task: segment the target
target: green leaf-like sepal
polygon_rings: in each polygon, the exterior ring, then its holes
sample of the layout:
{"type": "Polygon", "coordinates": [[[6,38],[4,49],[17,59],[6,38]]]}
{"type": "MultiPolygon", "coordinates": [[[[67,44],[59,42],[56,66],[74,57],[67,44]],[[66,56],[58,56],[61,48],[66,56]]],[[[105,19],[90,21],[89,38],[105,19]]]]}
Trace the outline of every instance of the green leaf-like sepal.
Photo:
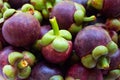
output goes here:
{"type": "Polygon", "coordinates": [[[107,47],[106,47],[102,45],[95,47],[92,52],[92,55],[95,60],[96,60],[100,57],[104,55],[107,55],[108,54],[108,50],[107,47]]]}
{"type": "Polygon", "coordinates": [[[60,31],[60,36],[68,40],[71,40],[72,38],[72,36],[70,32],[66,30],[60,30],[59,33],[60,31]]]}
{"type": "Polygon", "coordinates": [[[12,16],[16,11],[15,9],[7,9],[3,14],[3,18],[6,19],[12,16]]]}
{"type": "Polygon", "coordinates": [[[24,79],[28,78],[31,72],[31,68],[32,67],[28,66],[26,68],[19,70],[18,75],[18,76],[20,79],[24,79]]]}
{"type": "Polygon", "coordinates": [[[74,15],[74,19],[76,24],[79,25],[82,23],[85,16],[85,14],[82,10],[79,10],[75,11],[74,15]]]}
{"type": "Polygon", "coordinates": [[[42,46],[46,46],[50,44],[55,38],[57,36],[52,35],[48,33],[46,33],[42,38],[40,42],[40,43],[42,46]]]}
{"type": "Polygon", "coordinates": [[[56,37],[56,38],[52,43],[52,45],[53,49],[54,49],[59,52],[64,52],[68,49],[69,43],[68,45],[68,41],[61,37],[56,37]]]}
{"type": "Polygon", "coordinates": [[[18,52],[11,52],[8,56],[8,60],[11,65],[14,65],[16,62],[17,61],[20,59],[22,59],[24,57],[22,53],[18,52]]]}
{"type": "Polygon", "coordinates": [[[13,66],[9,65],[5,65],[2,70],[3,70],[3,74],[5,74],[10,80],[14,80],[16,75],[16,70],[13,66]]]}

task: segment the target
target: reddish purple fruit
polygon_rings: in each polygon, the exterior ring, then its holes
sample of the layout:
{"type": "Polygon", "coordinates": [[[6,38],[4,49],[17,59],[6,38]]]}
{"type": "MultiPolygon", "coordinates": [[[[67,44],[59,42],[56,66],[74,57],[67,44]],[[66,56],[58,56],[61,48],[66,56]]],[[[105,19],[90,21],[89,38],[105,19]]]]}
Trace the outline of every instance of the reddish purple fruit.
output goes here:
{"type": "Polygon", "coordinates": [[[14,46],[18,47],[22,47],[30,45],[35,42],[38,38],[40,33],[40,24],[39,22],[35,17],[28,13],[24,13],[20,12],[21,13],[16,13],[5,21],[2,28],[2,32],[3,36],[8,43],[14,46]]]}
{"type": "Polygon", "coordinates": [[[83,80],[88,80],[88,77],[89,73],[88,69],[83,66],[82,65],[77,63],[77,64],[72,65],[70,68],[71,69],[68,69],[66,76],[66,80],[74,80],[78,79],[83,80]]]}
{"type": "Polygon", "coordinates": [[[103,77],[102,71],[99,69],[93,68],[95,69],[90,69],[89,71],[89,75],[88,80],[104,80],[103,77]]]}
{"type": "Polygon", "coordinates": [[[8,55],[12,52],[14,51],[13,47],[9,46],[10,47],[5,47],[4,49],[0,51],[0,69],[1,69],[7,64],[9,64],[8,59],[8,55]]]}

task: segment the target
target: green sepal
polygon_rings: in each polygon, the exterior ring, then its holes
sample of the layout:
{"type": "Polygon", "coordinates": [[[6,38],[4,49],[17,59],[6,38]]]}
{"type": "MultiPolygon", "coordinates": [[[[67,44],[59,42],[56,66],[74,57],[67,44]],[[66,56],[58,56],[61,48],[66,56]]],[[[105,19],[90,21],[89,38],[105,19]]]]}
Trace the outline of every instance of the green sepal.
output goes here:
{"type": "Polygon", "coordinates": [[[19,78],[21,79],[25,79],[29,77],[31,72],[31,68],[32,67],[28,66],[26,68],[19,70],[18,75],[19,78]]]}
{"type": "Polygon", "coordinates": [[[49,78],[51,79],[48,80],[64,80],[64,78],[60,75],[55,75],[49,78]]]}
{"type": "Polygon", "coordinates": [[[42,12],[40,12],[36,10],[35,10],[33,15],[34,15],[35,18],[39,20],[39,22],[42,22],[43,18],[42,14],[40,13],[42,12]]]}
{"type": "Polygon", "coordinates": [[[96,65],[97,61],[95,60],[94,59],[91,54],[89,54],[81,58],[81,61],[83,65],[87,68],[94,68],[96,65]]]}
{"type": "Polygon", "coordinates": [[[96,9],[99,10],[101,10],[103,8],[104,0],[88,0],[87,5],[87,6],[91,6],[96,9]]]}
{"type": "Polygon", "coordinates": [[[33,12],[34,10],[34,9],[33,5],[26,3],[28,4],[24,4],[21,9],[22,12],[27,12],[32,10],[33,12]]]}
{"type": "Polygon", "coordinates": [[[46,33],[42,38],[40,42],[40,43],[42,46],[46,46],[50,44],[50,43],[57,37],[48,33],[46,33]]]}
{"type": "Polygon", "coordinates": [[[112,41],[110,42],[105,46],[109,49],[108,50],[110,55],[114,54],[118,49],[118,45],[113,41],[112,41]]]}
{"type": "Polygon", "coordinates": [[[52,43],[52,45],[53,49],[54,49],[59,52],[64,52],[68,49],[69,45],[68,41],[67,40],[63,38],[58,36],[59,37],[56,37],[52,43]]]}
{"type": "Polygon", "coordinates": [[[120,77],[120,69],[116,69],[109,71],[108,75],[105,76],[104,80],[115,80],[120,77]]]}
{"type": "Polygon", "coordinates": [[[3,71],[3,75],[4,73],[8,78],[10,80],[14,80],[16,76],[16,70],[13,66],[9,65],[5,65],[2,70],[3,71]]]}
{"type": "Polygon", "coordinates": [[[15,9],[7,9],[3,14],[3,18],[6,19],[12,16],[16,11],[15,9]]]}
{"type": "Polygon", "coordinates": [[[8,56],[8,62],[12,65],[14,65],[18,60],[23,58],[24,56],[22,53],[18,52],[11,52],[8,56]]]}
{"type": "Polygon", "coordinates": [[[76,3],[74,3],[76,10],[82,10],[85,14],[86,12],[86,11],[83,5],[76,3]]]}
{"type": "Polygon", "coordinates": [[[66,30],[60,30],[59,32],[60,36],[66,39],[67,40],[71,40],[72,38],[72,36],[70,32],[66,30]]]}
{"type": "Polygon", "coordinates": [[[110,59],[108,57],[104,56],[103,56],[99,58],[100,59],[96,61],[98,61],[97,64],[97,68],[100,69],[107,69],[111,66],[109,65],[110,63],[110,59]]]}
{"type": "Polygon", "coordinates": [[[107,55],[108,54],[108,50],[106,46],[101,45],[96,47],[95,47],[92,52],[92,55],[95,60],[96,60],[100,57],[104,55],[107,55]]]}
{"type": "Polygon", "coordinates": [[[70,34],[74,34],[75,32],[75,34],[79,32],[81,29],[82,31],[82,25],[78,25],[74,23],[73,23],[69,29],[68,30],[72,33],[70,34]]]}
{"type": "Polygon", "coordinates": [[[41,10],[45,9],[45,0],[30,0],[30,3],[34,6],[35,10],[41,11],[41,10]]]}
{"type": "Polygon", "coordinates": [[[85,15],[84,11],[80,10],[76,10],[78,11],[75,11],[74,15],[74,19],[76,24],[79,25],[82,23],[85,15]]]}
{"type": "Polygon", "coordinates": [[[26,60],[29,66],[33,66],[36,60],[36,58],[34,54],[28,51],[23,51],[22,53],[24,56],[24,60],[26,60]]]}

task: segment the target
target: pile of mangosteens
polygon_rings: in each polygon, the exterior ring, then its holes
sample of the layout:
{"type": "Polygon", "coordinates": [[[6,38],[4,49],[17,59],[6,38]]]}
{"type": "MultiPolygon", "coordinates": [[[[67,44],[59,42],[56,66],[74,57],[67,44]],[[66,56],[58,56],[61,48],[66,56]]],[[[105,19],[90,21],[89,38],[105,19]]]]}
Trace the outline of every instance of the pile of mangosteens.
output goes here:
{"type": "Polygon", "coordinates": [[[120,5],[120,0],[0,0],[0,80],[120,80],[120,5]]]}

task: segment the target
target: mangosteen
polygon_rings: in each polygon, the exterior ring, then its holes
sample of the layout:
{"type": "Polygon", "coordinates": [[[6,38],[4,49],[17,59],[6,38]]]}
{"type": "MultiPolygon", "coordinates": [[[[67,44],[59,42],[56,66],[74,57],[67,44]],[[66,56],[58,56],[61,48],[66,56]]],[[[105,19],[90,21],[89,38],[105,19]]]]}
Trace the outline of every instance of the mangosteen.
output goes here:
{"type": "Polygon", "coordinates": [[[99,26],[99,27],[95,25],[90,25],[88,26],[87,26],[83,29],[80,31],[79,32],[76,36],[74,43],[74,48],[76,53],[81,59],[82,64],[86,67],[88,68],[92,68],[96,67],[100,69],[104,69],[109,68],[109,63],[110,65],[108,55],[111,55],[115,53],[118,49],[118,48],[117,44],[113,41],[112,40],[108,32],[106,31],[108,30],[106,30],[99,26]]]}
{"type": "Polygon", "coordinates": [[[16,47],[22,47],[26,46],[30,45],[29,46],[37,40],[40,34],[40,24],[38,20],[32,15],[28,13],[27,13],[20,12],[16,13],[12,16],[6,20],[5,21],[2,28],[2,32],[3,36],[6,41],[7,42],[12,45],[16,47]]]}

